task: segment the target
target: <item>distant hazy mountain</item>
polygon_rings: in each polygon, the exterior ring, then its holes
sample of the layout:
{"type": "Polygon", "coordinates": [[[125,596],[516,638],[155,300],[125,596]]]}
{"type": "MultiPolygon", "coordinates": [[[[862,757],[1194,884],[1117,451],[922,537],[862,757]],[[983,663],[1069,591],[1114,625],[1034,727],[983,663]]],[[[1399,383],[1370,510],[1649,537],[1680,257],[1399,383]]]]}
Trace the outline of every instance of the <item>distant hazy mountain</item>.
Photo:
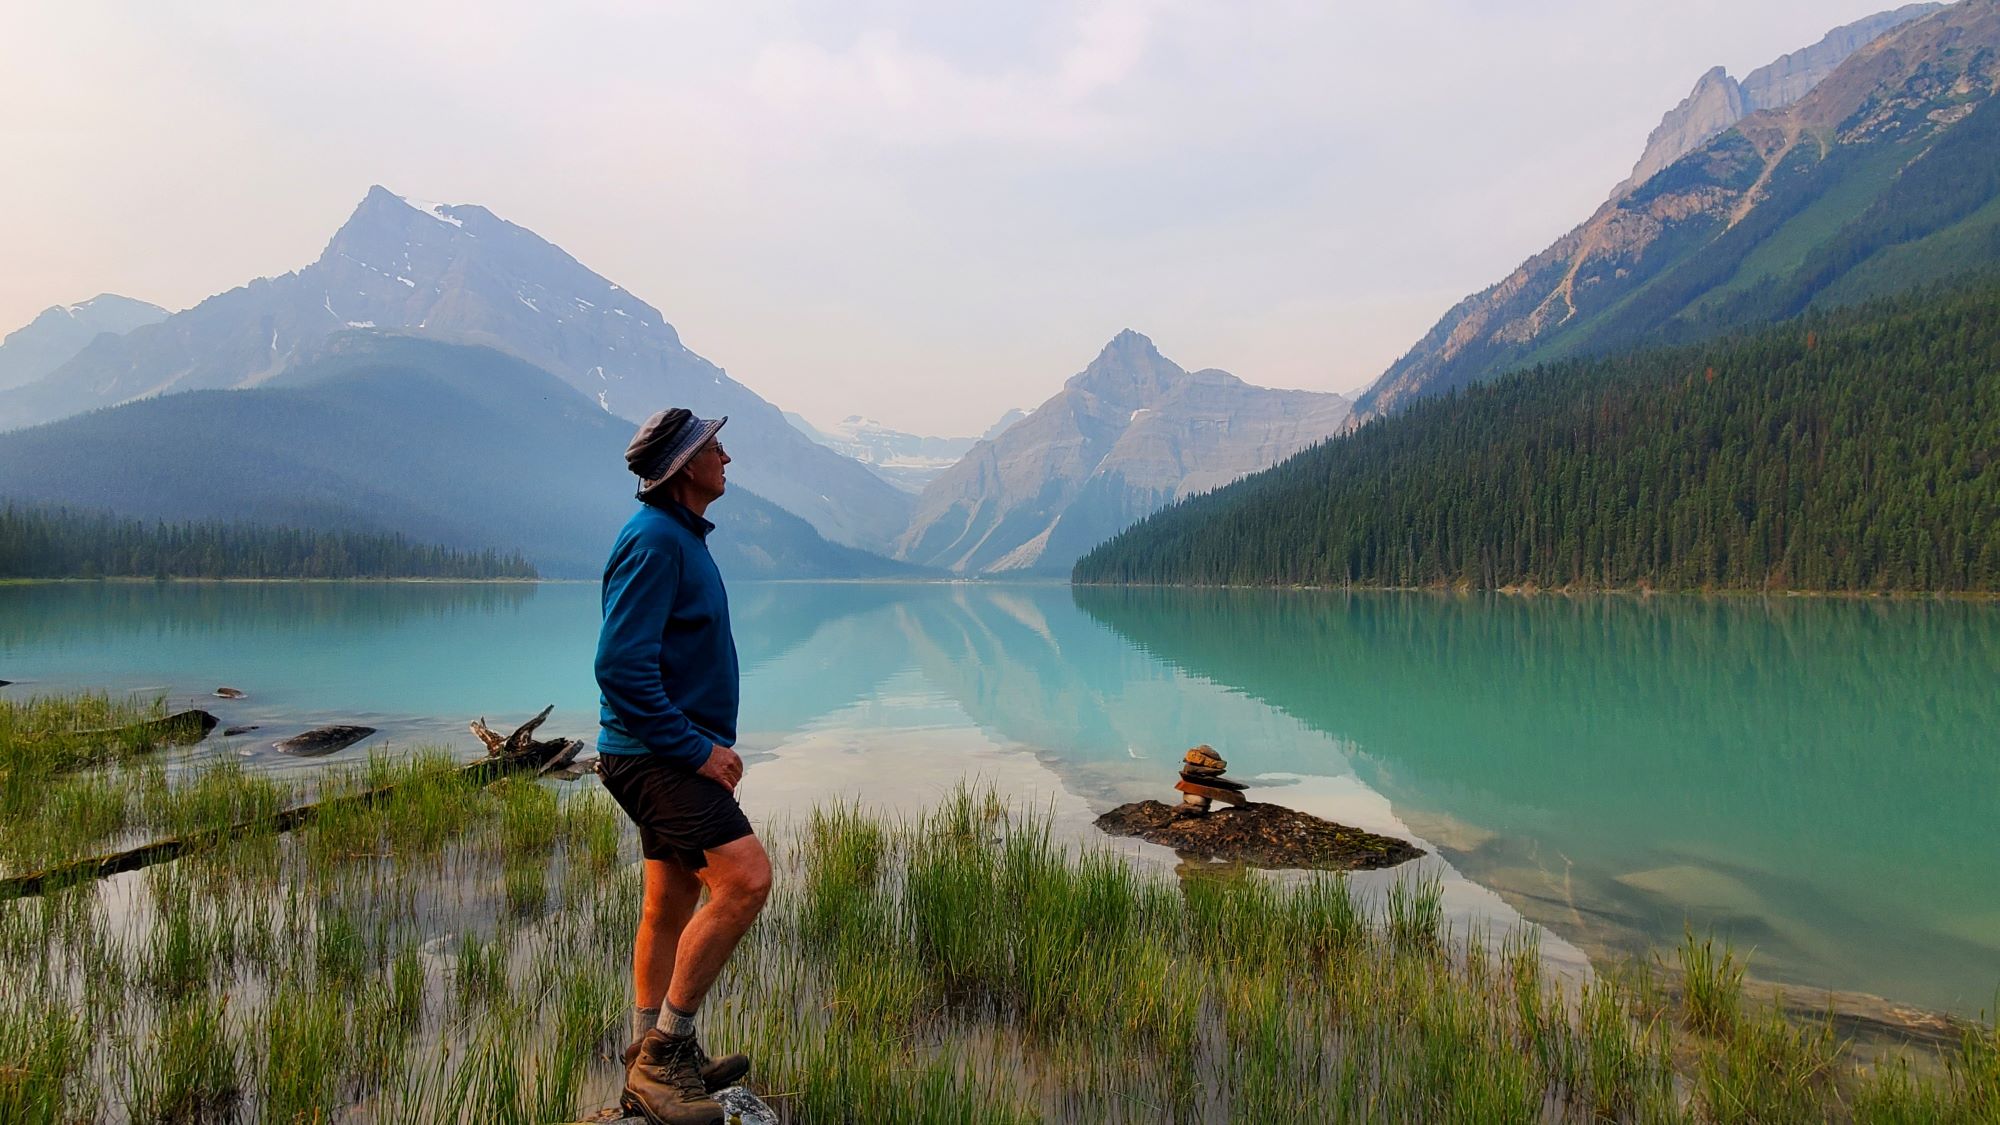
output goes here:
{"type": "Polygon", "coordinates": [[[1355,409],[1362,418],[1390,412],[1413,399],[1539,362],[1653,342],[1684,341],[2000,265],[2000,111],[1991,99],[2000,77],[2000,5],[1994,0],[1964,0],[1928,14],[1903,9],[1845,29],[1805,52],[1804,64],[1772,64],[1738,89],[1715,77],[1703,80],[1713,88],[1669,115],[1637,170],[1641,175],[1691,138],[1722,129],[1606,202],[1591,218],[1489,289],[1464,299],[1362,396],[1355,409]],[[1879,21],[1892,29],[1825,67],[1879,21]],[[1790,98],[1781,105],[1733,117],[1739,108],[1790,98]]]}
{"type": "Polygon", "coordinates": [[[992,440],[984,440],[924,490],[897,553],[901,558],[962,573],[1020,572],[1066,574],[1077,557],[1101,540],[1174,499],[1210,489],[1273,464],[1341,429],[1351,405],[1337,394],[1255,388],[1221,370],[1185,371],[1165,358],[1145,336],[1125,330],[1055,396],[992,440]]]}
{"type": "MultiPolygon", "coordinates": [[[[832,428],[823,431],[799,415],[787,412],[785,418],[803,433],[823,445],[868,466],[886,481],[914,495],[955,463],[982,438],[931,437],[908,434],[859,415],[851,415],[832,428]]],[[[1013,409],[985,433],[984,440],[996,436],[1026,413],[1013,409]]]]}
{"type": "Polygon", "coordinates": [[[845,543],[885,545],[904,526],[910,499],[863,468],[812,443],[785,422],[778,409],[690,350],[656,309],[586,268],[558,247],[480,207],[407,200],[375,186],[334,236],[318,260],[294,273],[255,281],[124,336],[98,339],[44,379],[0,396],[0,425],[24,425],[151,395],[196,389],[256,387],[289,368],[329,334],[348,328],[394,329],[497,347],[556,374],[608,413],[632,423],[669,404],[732,417],[727,437],[740,481],[845,543]]]}
{"type": "Polygon", "coordinates": [[[166,310],[149,303],[113,294],[104,294],[76,304],[50,306],[27,325],[7,335],[0,343],[0,391],[39,380],[72,358],[101,333],[121,334],[141,326],[158,322],[170,314],[166,310]]]}
{"type": "MultiPolygon", "coordinates": [[[[595,577],[617,531],[636,503],[622,455],[632,427],[535,365],[490,349],[370,331],[347,331],[300,348],[295,362],[257,388],[164,394],[0,436],[0,499],[92,509],[147,519],[249,522],[315,529],[390,532],[454,548],[520,550],[548,577],[595,577]]],[[[847,577],[907,572],[907,567],[822,539],[811,526],[736,483],[710,513],[720,527],[711,543],[724,570],[736,576],[847,577]]]]}
{"type": "Polygon", "coordinates": [[[1029,412],[1019,408],[1014,408],[1009,410],[980,436],[980,440],[990,441],[996,438],[1016,423],[1026,418],[1029,412]]]}

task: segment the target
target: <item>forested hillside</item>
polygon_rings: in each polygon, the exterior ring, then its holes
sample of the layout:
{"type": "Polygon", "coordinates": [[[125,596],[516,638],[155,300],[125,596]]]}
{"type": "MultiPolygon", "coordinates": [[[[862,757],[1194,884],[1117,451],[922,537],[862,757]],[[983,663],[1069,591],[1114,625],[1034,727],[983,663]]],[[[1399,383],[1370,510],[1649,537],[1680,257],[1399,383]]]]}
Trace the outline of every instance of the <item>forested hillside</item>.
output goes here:
{"type": "Polygon", "coordinates": [[[36,509],[9,504],[0,508],[0,578],[71,578],[132,577],[343,579],[347,578],[534,579],[535,569],[518,554],[458,551],[414,543],[399,535],[315,531],[225,523],[151,523],[63,509],[36,509]]]}
{"type": "Polygon", "coordinates": [[[2000,284],[1990,281],[1806,317],[1699,345],[1557,363],[1423,401],[1245,480],[1165,510],[1099,546],[1074,568],[1079,582],[1601,588],[2000,591],[2000,284]]]}
{"type": "MultiPolygon", "coordinates": [[[[597,578],[620,526],[637,506],[622,454],[633,428],[542,369],[494,349],[360,330],[330,337],[319,352],[256,388],[167,393],[0,436],[0,503],[101,512],[152,522],[231,523],[403,536],[465,552],[519,552],[547,577],[597,578]]],[[[720,530],[711,543],[719,564],[730,577],[865,577],[916,572],[916,568],[826,541],[807,523],[748,491],[732,476],[728,496],[710,512],[720,530]]]]}

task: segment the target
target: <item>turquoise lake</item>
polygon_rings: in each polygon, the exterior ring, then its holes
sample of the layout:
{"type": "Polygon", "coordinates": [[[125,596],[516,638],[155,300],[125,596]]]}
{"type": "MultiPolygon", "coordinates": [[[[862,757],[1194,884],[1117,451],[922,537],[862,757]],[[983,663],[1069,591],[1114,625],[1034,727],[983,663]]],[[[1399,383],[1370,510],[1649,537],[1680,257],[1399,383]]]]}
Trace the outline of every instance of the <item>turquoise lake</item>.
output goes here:
{"type": "MultiPolygon", "coordinates": [[[[1690,924],[1749,951],[1752,975],[1808,989],[1855,990],[1929,1008],[1990,1015],[2000,983],[2000,607],[1970,603],[1076,589],[1058,585],[758,583],[731,589],[744,681],[745,806],[768,820],[841,796],[913,812],[968,777],[1052,812],[1083,840],[1092,814],[1144,796],[1168,800],[1180,752],[1211,743],[1260,798],[1415,838],[1449,876],[1454,916],[1483,926],[1540,925],[1546,946],[1602,960],[1672,947],[1690,924]]],[[[260,729],[192,752],[238,754],[270,769],[311,772],[387,747],[443,742],[472,757],[471,718],[510,725],[553,703],[550,732],[593,737],[595,585],[111,583],[0,587],[0,673],[10,697],[83,686],[161,693],[260,729]],[[268,744],[308,726],[337,720],[381,727],[382,737],[324,760],[288,759],[268,744]],[[209,697],[222,684],[248,692],[237,702],[209,697]]]]}

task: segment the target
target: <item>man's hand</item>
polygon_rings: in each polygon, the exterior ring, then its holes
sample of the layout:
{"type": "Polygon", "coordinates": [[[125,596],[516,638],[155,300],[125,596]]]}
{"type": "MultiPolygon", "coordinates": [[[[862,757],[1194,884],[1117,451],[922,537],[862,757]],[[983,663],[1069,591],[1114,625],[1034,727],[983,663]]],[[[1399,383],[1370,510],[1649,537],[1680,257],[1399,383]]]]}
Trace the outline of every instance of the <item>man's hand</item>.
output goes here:
{"type": "Polygon", "coordinates": [[[703,766],[697,771],[699,775],[714,780],[733,792],[744,771],[744,765],[739,755],[729,747],[713,743],[711,753],[703,766]]]}

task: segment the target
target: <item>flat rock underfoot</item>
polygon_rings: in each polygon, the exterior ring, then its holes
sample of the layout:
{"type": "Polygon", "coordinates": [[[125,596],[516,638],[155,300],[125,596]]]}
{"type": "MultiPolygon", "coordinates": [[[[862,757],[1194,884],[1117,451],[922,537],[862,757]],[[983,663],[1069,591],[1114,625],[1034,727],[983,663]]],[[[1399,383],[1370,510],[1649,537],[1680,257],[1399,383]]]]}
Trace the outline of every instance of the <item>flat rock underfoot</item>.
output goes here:
{"type": "Polygon", "coordinates": [[[1149,800],[1121,805],[1096,818],[1095,825],[1110,835],[1130,836],[1172,848],[1185,859],[1230,861],[1267,869],[1369,870],[1392,867],[1425,853],[1406,841],[1346,826],[1279,805],[1253,802],[1237,807],[1221,806],[1204,815],[1188,815],[1159,801],[1149,800]]]}

